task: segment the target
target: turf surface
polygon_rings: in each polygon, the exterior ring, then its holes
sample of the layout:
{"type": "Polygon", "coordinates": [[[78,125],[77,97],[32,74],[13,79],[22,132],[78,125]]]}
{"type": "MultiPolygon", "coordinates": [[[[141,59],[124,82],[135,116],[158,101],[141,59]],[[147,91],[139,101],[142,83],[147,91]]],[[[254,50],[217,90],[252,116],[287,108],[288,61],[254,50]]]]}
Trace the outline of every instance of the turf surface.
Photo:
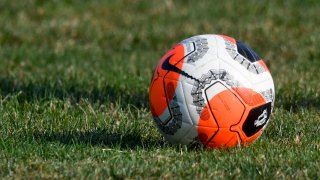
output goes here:
{"type": "Polygon", "coordinates": [[[196,179],[250,178],[279,178],[318,179],[320,163],[320,112],[320,72],[320,30],[319,1],[232,1],[147,1],[134,0],[104,1],[87,1],[1,0],[0,5],[0,178],[10,179],[23,178],[113,178],[118,179],[139,177],[196,179]],[[194,149],[183,146],[174,146],[165,142],[158,132],[149,112],[148,101],[148,87],[154,69],[160,58],[172,45],[190,36],[210,33],[224,34],[235,37],[248,44],[264,58],[272,73],[276,87],[276,106],[272,119],[263,135],[252,146],[227,150],[212,150],[194,149]]]}

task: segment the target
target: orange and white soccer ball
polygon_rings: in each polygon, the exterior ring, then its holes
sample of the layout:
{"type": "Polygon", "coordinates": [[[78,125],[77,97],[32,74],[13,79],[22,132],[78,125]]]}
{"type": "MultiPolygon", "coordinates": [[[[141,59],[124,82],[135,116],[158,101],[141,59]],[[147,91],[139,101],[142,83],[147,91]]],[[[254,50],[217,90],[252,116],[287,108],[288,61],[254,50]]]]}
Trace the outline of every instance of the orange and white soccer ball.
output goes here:
{"type": "Polygon", "coordinates": [[[149,97],[151,111],[154,119],[161,133],[169,142],[183,144],[199,144],[205,147],[223,147],[227,148],[245,144],[249,144],[259,137],[264,129],[267,125],[274,105],[275,93],[273,80],[271,75],[263,60],[250,48],[236,39],[227,36],[210,34],[195,36],[184,40],[176,45],[162,57],[156,69],[150,86],[149,97]]]}

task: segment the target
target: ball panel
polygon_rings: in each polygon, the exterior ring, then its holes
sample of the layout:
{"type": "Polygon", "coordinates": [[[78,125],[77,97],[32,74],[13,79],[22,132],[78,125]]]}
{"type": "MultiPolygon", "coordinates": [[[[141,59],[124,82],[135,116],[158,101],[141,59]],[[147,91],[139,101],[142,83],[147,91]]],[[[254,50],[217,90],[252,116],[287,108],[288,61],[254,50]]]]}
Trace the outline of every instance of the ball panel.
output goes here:
{"type": "MultiPolygon", "coordinates": [[[[198,127],[204,127],[217,128],[218,130],[219,126],[215,118],[210,109],[209,105],[208,105],[204,107],[202,111],[201,115],[199,119],[198,127]]],[[[201,133],[198,129],[199,134],[201,133]]]]}
{"type": "Polygon", "coordinates": [[[220,62],[219,68],[222,69],[224,69],[229,75],[233,77],[234,81],[237,82],[236,86],[242,86],[252,88],[253,86],[251,79],[252,79],[252,74],[238,64],[237,62],[230,60],[230,58],[226,57],[224,58],[220,56],[219,58],[220,62]]]}
{"type": "MultiPolygon", "coordinates": [[[[195,62],[195,66],[190,72],[189,70],[189,74],[199,80],[205,75],[212,69],[219,69],[220,67],[220,63],[216,56],[211,54],[206,54],[200,62],[199,60],[196,64],[195,62]]],[[[194,82],[193,80],[191,84],[194,84],[194,82]]]]}
{"type": "Polygon", "coordinates": [[[166,124],[171,118],[172,117],[170,113],[169,107],[167,107],[164,111],[163,113],[158,116],[154,116],[152,117],[157,118],[157,120],[161,122],[162,124],[166,124]]]}
{"type": "Polygon", "coordinates": [[[237,52],[240,54],[244,57],[251,62],[255,62],[261,59],[257,54],[256,52],[255,52],[248,46],[238,40],[236,40],[237,52]]]}
{"type": "MultiPolygon", "coordinates": [[[[184,46],[180,44],[177,44],[164,55],[161,59],[157,67],[155,74],[159,74],[160,77],[164,77],[168,72],[175,72],[170,69],[171,68],[175,68],[172,66],[175,66],[180,69],[182,68],[183,63],[178,64],[178,62],[182,61],[184,58],[184,46]],[[170,67],[166,67],[167,64],[170,67]]],[[[173,78],[177,80],[180,74],[178,73],[176,73],[171,75],[173,78]]]]}
{"type": "Polygon", "coordinates": [[[223,82],[217,81],[211,84],[207,87],[204,90],[204,95],[206,98],[207,102],[208,102],[217,95],[222,92],[226,90],[227,90],[229,89],[225,87],[222,83],[223,82]]]}
{"type": "Polygon", "coordinates": [[[231,148],[241,144],[243,142],[238,133],[236,134],[227,142],[226,143],[224,146],[224,147],[231,148]]]}
{"type": "Polygon", "coordinates": [[[204,145],[206,145],[210,140],[210,139],[216,135],[219,129],[215,127],[205,126],[198,126],[198,138],[200,142],[204,145]]]}
{"type": "Polygon", "coordinates": [[[265,104],[265,100],[263,96],[260,93],[256,92],[249,88],[243,87],[238,87],[236,88],[232,88],[241,98],[246,104],[252,107],[254,107],[258,106],[262,104],[265,104]]]}
{"type": "Polygon", "coordinates": [[[165,91],[163,83],[163,77],[156,77],[158,78],[154,78],[152,83],[150,87],[149,94],[149,99],[151,111],[153,116],[157,117],[159,116],[164,112],[168,105],[167,104],[166,98],[165,91]]]}
{"type": "Polygon", "coordinates": [[[239,143],[241,143],[241,139],[239,137],[237,132],[233,132],[228,128],[220,128],[218,132],[213,136],[211,137],[209,141],[206,145],[206,147],[213,148],[229,148],[233,147],[239,143]]]}
{"type": "MultiPolygon", "coordinates": [[[[240,122],[241,119],[245,110],[245,105],[229,90],[227,89],[223,91],[214,96],[209,102],[208,104],[211,111],[219,126],[219,127],[223,128],[227,128],[240,122]]],[[[213,88],[215,87],[214,85],[213,88]]]]}
{"type": "MultiPolygon", "coordinates": [[[[199,35],[191,37],[182,41],[181,44],[193,44],[195,50],[192,52],[191,50],[187,51],[186,50],[186,55],[191,55],[187,58],[186,62],[189,63],[195,62],[203,58],[201,57],[205,54],[216,54],[216,44],[215,35],[209,34],[205,35],[199,35]]],[[[189,48],[187,49],[191,49],[193,48],[189,48]]]]}
{"type": "Polygon", "coordinates": [[[183,122],[187,123],[191,125],[194,125],[193,121],[191,119],[190,112],[187,106],[185,95],[183,88],[182,82],[180,81],[179,81],[176,89],[175,94],[177,98],[177,104],[180,108],[180,111],[182,115],[182,118],[183,122]]]}
{"type": "Polygon", "coordinates": [[[170,70],[163,68],[164,63],[169,65],[172,63],[178,68],[182,68],[183,62],[179,63],[179,61],[183,61],[184,53],[184,47],[181,45],[177,45],[169,51],[166,55],[162,57],[153,77],[150,87],[149,92],[149,99],[151,110],[153,116],[159,116],[164,112],[172,98],[178,82],[180,75],[179,73],[171,72],[170,70]],[[174,81],[167,81],[167,79],[170,79],[174,81]],[[165,93],[169,93],[168,95],[165,93]],[[167,86],[168,88],[165,87],[167,86]]]}
{"type": "MultiPolygon", "coordinates": [[[[159,128],[164,134],[171,135],[176,135],[176,133],[185,129],[181,126],[183,122],[184,123],[188,124],[193,125],[193,124],[189,115],[189,112],[186,106],[184,95],[182,88],[181,82],[178,81],[177,84],[176,90],[169,93],[173,93],[172,98],[169,102],[167,107],[164,112],[160,115],[158,116],[154,116],[154,118],[159,128]]],[[[165,87],[166,90],[170,89],[170,85],[165,87]]],[[[168,83],[172,83],[172,80],[164,79],[170,82],[168,83]]]]}
{"type": "Polygon", "coordinates": [[[190,84],[185,82],[190,79],[185,79],[185,80],[181,82],[183,92],[182,90],[182,92],[184,96],[185,100],[186,108],[188,109],[189,115],[193,124],[196,125],[198,125],[199,117],[200,119],[200,114],[197,112],[197,108],[193,103],[192,90],[193,86],[190,84]]]}

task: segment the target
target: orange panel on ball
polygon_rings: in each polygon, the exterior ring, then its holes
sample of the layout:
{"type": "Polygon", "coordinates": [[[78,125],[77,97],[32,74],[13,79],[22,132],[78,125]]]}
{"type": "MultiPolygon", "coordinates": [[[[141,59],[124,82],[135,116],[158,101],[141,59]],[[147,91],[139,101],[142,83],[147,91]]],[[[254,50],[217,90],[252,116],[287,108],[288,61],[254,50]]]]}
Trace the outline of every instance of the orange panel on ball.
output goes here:
{"type": "Polygon", "coordinates": [[[233,88],[234,91],[237,92],[237,93],[246,104],[250,106],[255,107],[257,106],[265,103],[265,101],[264,97],[260,94],[249,88],[241,87],[236,87],[238,88],[233,88]]]}
{"type": "Polygon", "coordinates": [[[211,137],[215,136],[216,132],[217,134],[218,128],[206,127],[198,126],[198,134],[199,140],[200,140],[202,144],[206,145],[211,138],[211,137]]]}
{"type": "Polygon", "coordinates": [[[236,124],[240,121],[245,110],[245,106],[241,102],[230,90],[223,90],[223,91],[215,95],[209,102],[210,107],[213,114],[219,126],[219,131],[212,138],[210,142],[208,142],[207,147],[224,147],[228,148],[237,145],[241,141],[239,137],[237,132],[231,131],[230,127],[236,124]]]}
{"type": "Polygon", "coordinates": [[[219,125],[220,128],[228,128],[233,125],[238,123],[241,119],[242,116],[245,109],[245,107],[237,97],[229,90],[224,90],[216,95],[209,101],[209,105],[214,116],[219,125]]]}
{"type": "Polygon", "coordinates": [[[162,57],[153,77],[150,88],[149,93],[149,100],[152,114],[157,117],[161,115],[166,109],[169,103],[173,97],[177,86],[180,75],[179,73],[174,72],[164,69],[163,68],[163,63],[168,63],[173,66],[181,69],[183,65],[184,53],[184,48],[182,44],[178,44],[169,51],[166,55],[162,57]],[[166,97],[169,101],[167,103],[166,97]],[[167,78],[170,81],[166,81],[167,78]]]}
{"type": "Polygon", "coordinates": [[[229,90],[222,86],[222,85],[218,83],[213,85],[206,91],[207,95],[211,94],[215,94],[204,108],[202,111],[201,116],[199,120],[198,131],[199,138],[203,144],[204,144],[208,147],[231,147],[237,144],[239,140],[237,132],[232,132],[230,129],[231,126],[236,124],[240,121],[245,110],[245,107],[236,95],[235,95],[229,90]],[[205,136],[202,134],[213,134],[205,141],[202,140],[201,136],[205,136]],[[218,131],[209,132],[208,131],[213,129],[206,129],[202,127],[208,127],[217,128],[218,131]],[[221,92],[216,93],[214,92],[221,88],[221,92]]]}
{"type": "Polygon", "coordinates": [[[208,106],[205,106],[201,114],[198,125],[198,135],[200,140],[202,144],[206,144],[211,137],[215,135],[215,134],[218,130],[218,126],[209,109],[208,106]]]}
{"type": "Polygon", "coordinates": [[[153,116],[158,117],[162,114],[167,107],[166,99],[164,89],[163,83],[163,79],[162,77],[158,77],[158,78],[153,79],[153,81],[149,91],[149,99],[151,111],[153,116]]]}
{"type": "Polygon", "coordinates": [[[239,142],[240,144],[241,140],[238,136],[237,132],[231,132],[229,128],[220,128],[216,135],[211,139],[211,141],[206,144],[206,147],[213,148],[230,148],[236,146],[239,142]]]}

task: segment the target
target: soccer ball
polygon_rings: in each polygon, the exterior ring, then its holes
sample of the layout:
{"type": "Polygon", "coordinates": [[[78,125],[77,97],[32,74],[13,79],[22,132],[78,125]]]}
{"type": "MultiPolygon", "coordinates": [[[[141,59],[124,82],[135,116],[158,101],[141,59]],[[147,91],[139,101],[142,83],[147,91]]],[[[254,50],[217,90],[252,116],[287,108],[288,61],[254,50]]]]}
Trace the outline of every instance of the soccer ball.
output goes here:
{"type": "Polygon", "coordinates": [[[157,67],[150,85],[149,98],[151,111],[155,122],[159,130],[166,140],[173,143],[195,145],[200,145],[204,147],[227,148],[236,146],[249,144],[259,137],[267,125],[274,105],[275,93],[273,80],[269,70],[263,60],[249,47],[236,39],[223,35],[218,35],[211,34],[207,35],[199,35],[184,40],[176,45],[162,57],[157,67]]]}

